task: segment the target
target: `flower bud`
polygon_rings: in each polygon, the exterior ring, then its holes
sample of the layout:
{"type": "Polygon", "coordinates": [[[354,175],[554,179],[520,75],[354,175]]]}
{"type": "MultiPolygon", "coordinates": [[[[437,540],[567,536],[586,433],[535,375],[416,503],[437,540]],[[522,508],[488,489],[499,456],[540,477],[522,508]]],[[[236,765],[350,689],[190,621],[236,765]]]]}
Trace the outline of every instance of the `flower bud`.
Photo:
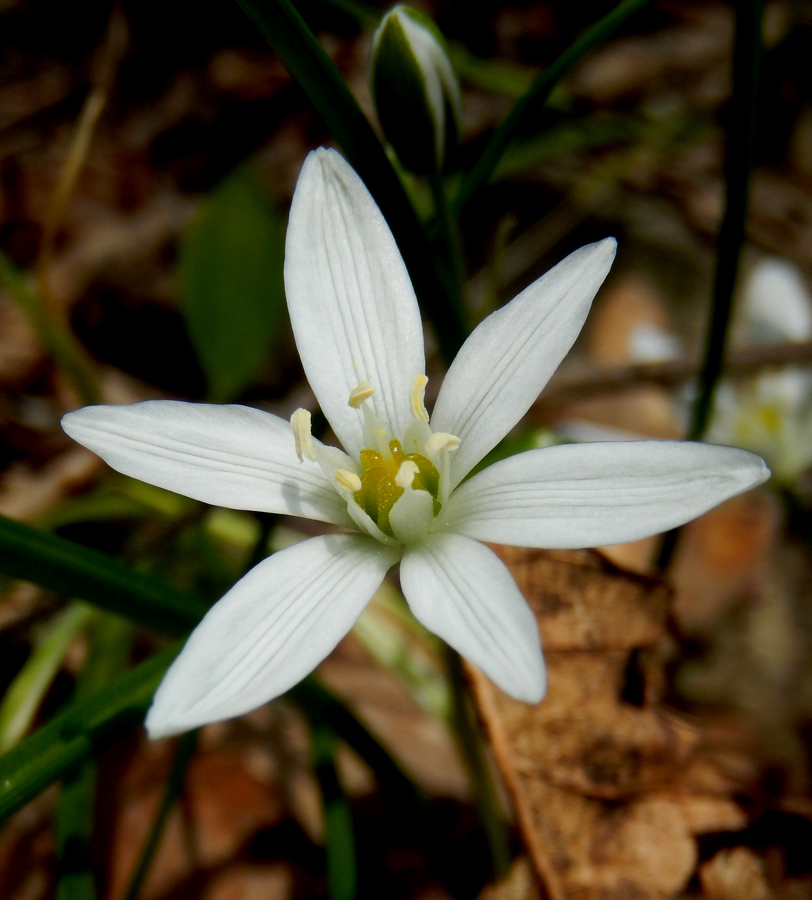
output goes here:
{"type": "Polygon", "coordinates": [[[379,120],[388,141],[394,148],[403,166],[419,175],[440,171],[446,154],[456,142],[460,125],[461,107],[459,87],[450,63],[442,35],[431,20],[418,11],[399,4],[385,16],[374,36],[370,64],[371,89],[379,120]]]}

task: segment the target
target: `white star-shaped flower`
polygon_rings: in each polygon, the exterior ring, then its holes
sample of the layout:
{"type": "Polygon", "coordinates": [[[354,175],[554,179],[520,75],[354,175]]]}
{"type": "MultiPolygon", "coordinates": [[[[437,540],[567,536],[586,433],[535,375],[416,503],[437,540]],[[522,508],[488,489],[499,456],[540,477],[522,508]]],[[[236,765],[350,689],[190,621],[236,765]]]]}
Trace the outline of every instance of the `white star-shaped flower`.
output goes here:
{"type": "Polygon", "coordinates": [[[288,422],[258,409],[167,401],[83,408],[64,417],[65,430],[120,472],[213,505],[307,517],[346,528],[346,532],[314,537],[272,555],[252,569],[213,607],[192,634],[157,691],[145,725],[155,738],[242,714],[282,694],[315,668],[347,633],[392,566],[399,561],[403,592],[415,616],[517,699],[536,704],[545,692],[545,674],[536,621],[506,567],[482,541],[551,548],[580,548],[634,540],[676,526],[768,478],[763,460],[743,450],[700,444],[649,441],[559,446],[522,453],[494,464],[465,481],[466,475],[522,418],[573,343],[614,258],[616,241],[610,239],[579,249],[477,327],[449,368],[430,419],[422,398],[425,387],[423,333],[415,295],[396,244],[378,208],[356,174],[336,152],[321,149],[306,159],[293,199],[286,243],[285,278],[292,329],[308,380],[344,451],[312,438],[308,413],[299,409],[288,422]]]}

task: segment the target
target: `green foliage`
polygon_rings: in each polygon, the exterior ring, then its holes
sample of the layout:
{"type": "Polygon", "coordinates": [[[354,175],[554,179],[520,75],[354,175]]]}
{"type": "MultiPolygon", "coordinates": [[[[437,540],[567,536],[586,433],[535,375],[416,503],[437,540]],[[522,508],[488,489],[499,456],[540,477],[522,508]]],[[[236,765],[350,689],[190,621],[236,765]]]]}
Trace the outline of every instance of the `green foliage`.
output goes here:
{"type": "Polygon", "coordinates": [[[154,693],[166,670],[181,648],[178,644],[154,656],[86,699],[72,703],[32,735],[0,758],[0,822],[38,795],[44,789],[140,725],[154,693]]]}
{"type": "Polygon", "coordinates": [[[186,234],[181,247],[180,278],[183,310],[190,335],[206,375],[212,400],[220,402],[232,399],[252,383],[261,371],[280,332],[285,316],[283,273],[284,229],[280,216],[269,201],[259,181],[248,169],[242,168],[231,174],[209,195],[186,234]]]}
{"type": "Polygon", "coordinates": [[[198,599],[182,592],[161,581],[143,574],[117,559],[4,517],[0,515],[0,573],[10,577],[27,580],[64,595],[80,597],[100,607],[166,633],[180,636],[190,630],[205,613],[207,607],[198,599]]]}

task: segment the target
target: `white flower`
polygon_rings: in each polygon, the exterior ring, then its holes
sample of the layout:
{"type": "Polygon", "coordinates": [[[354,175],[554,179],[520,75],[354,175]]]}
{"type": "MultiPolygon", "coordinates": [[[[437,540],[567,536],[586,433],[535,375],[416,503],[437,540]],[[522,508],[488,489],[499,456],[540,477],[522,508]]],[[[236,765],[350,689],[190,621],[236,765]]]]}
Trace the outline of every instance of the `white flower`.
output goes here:
{"type": "MultiPolygon", "coordinates": [[[[777,480],[789,484],[812,464],[812,378],[807,370],[789,367],[780,370],[762,373],[751,379],[734,383],[723,381],[717,389],[708,440],[717,443],[735,442],[758,452],[770,462],[777,480]]],[[[798,268],[788,261],[775,257],[764,257],[753,267],[745,283],[741,298],[740,333],[749,343],[763,346],[776,343],[807,341],[812,338],[812,300],[798,268]]]]}
{"type": "Polygon", "coordinates": [[[399,561],[402,589],[415,616],[514,697],[535,704],[545,693],[545,675],[536,621],[505,566],[480,540],[535,547],[578,548],[633,540],[668,529],[763,481],[769,475],[761,459],[739,449],[669,441],[561,446],[526,452],[496,463],[466,481],[462,480],[525,414],[574,341],[615,255],[612,239],[581,248],[480,324],[464,345],[445,378],[430,421],[422,399],[425,386],[422,326],[414,293],[392,235],[360,179],[336,152],[319,149],[306,159],[293,200],[287,236],[285,280],[294,335],[310,385],[346,452],[324,445],[310,435],[308,413],[298,409],[289,423],[257,409],[167,401],[85,408],[64,417],[65,431],[123,473],[215,505],[303,516],[345,527],[350,531],[313,538],[270,556],[241,579],[205,616],[159,686],[145,724],[154,738],[245,713],[286,691],[312,670],[349,630],[392,566],[399,561]]]}

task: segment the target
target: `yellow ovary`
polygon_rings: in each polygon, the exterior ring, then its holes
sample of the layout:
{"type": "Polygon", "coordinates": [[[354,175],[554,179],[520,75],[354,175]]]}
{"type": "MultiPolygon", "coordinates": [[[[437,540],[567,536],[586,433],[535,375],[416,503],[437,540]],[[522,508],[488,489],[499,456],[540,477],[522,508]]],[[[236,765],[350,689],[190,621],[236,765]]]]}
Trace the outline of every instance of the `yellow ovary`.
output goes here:
{"type": "Polygon", "coordinates": [[[417,469],[411,483],[411,489],[427,491],[434,498],[434,515],[437,515],[441,507],[438,497],[439,487],[439,474],[437,469],[429,459],[418,453],[404,454],[400,441],[393,439],[389,442],[389,453],[385,456],[378,451],[366,449],[361,451],[360,456],[362,471],[360,478],[361,486],[354,496],[359,505],[373,520],[384,533],[393,536],[389,520],[389,514],[394,504],[405,491],[395,482],[401,465],[407,461],[413,463],[417,469]]]}

